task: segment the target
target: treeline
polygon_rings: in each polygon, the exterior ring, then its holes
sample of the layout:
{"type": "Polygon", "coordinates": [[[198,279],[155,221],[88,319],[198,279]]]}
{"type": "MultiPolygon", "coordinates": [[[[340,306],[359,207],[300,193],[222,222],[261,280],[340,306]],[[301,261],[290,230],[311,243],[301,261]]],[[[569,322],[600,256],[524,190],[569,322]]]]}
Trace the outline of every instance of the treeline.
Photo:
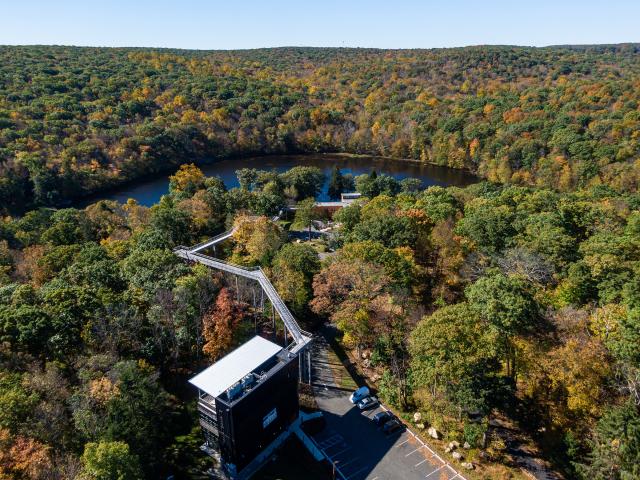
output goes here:
{"type": "Polygon", "coordinates": [[[507,47],[476,47],[436,50],[392,50],[288,48],[231,52],[57,47],[0,47],[0,206],[5,213],[32,206],[55,205],[119,183],[166,170],[196,159],[262,153],[337,151],[415,159],[456,168],[466,168],[490,180],[566,191],[604,183],[619,192],[636,191],[640,174],[638,159],[640,122],[639,99],[639,47],[635,45],[533,48],[507,47]]]}
{"type": "Polygon", "coordinates": [[[236,224],[239,228],[229,254],[237,263],[267,267],[278,289],[287,291],[286,299],[297,314],[307,313],[313,275],[320,269],[316,251],[307,246],[288,244],[283,228],[268,220],[290,198],[315,195],[325,181],[318,168],[298,167],[280,175],[249,170],[237,172],[242,187],[228,191],[219,178],[207,178],[193,165],[184,165],[170,180],[170,193],[150,209],[129,201],[126,205],[104,200],[81,210],[40,208],[21,216],[0,218],[0,478],[40,480],[63,479],[87,480],[165,478],[171,475],[178,479],[205,478],[212,461],[198,449],[202,442],[195,409],[195,394],[186,379],[252,335],[261,315],[236,301],[222,278],[202,265],[189,265],[172,253],[177,245],[191,245],[236,224]]]}
{"type": "MultiPolygon", "coordinates": [[[[305,328],[313,328],[309,321],[327,319],[338,326],[344,342],[364,368],[377,373],[377,386],[384,400],[407,412],[417,412],[448,439],[469,442],[479,478],[501,478],[499,465],[509,463],[509,453],[494,440],[482,443],[489,419],[499,415],[517,422],[570,478],[621,479],[638,477],[640,431],[638,342],[640,338],[640,195],[598,186],[571,194],[529,187],[482,183],[465,188],[419,188],[414,181],[397,182],[383,175],[365,175],[350,180],[366,197],[336,214],[340,230],[321,249],[334,252],[320,263],[317,243],[288,243],[285,224],[268,219],[286,199],[312,197],[325,181],[317,169],[302,167],[280,175],[252,170],[238,170],[240,188],[228,190],[218,178],[206,178],[194,165],[185,165],[171,178],[169,194],[153,207],[102,201],[83,209],[38,209],[0,222],[0,476],[28,479],[156,478],[164,474],[189,479],[207,469],[207,459],[197,453],[201,439],[186,378],[242,341],[254,325],[256,312],[237,302],[223,279],[202,266],[185,264],[170,251],[176,246],[192,244],[234,225],[238,228],[230,245],[217,253],[239,264],[262,266],[305,328]]],[[[319,218],[311,201],[302,200],[292,225],[303,230],[319,218]]]]}
{"type": "Polygon", "coordinates": [[[424,191],[377,195],[337,212],[342,246],[314,278],[311,310],[332,320],[343,333],[343,342],[377,383],[381,397],[404,412],[421,412],[422,422],[437,429],[448,440],[470,443],[466,456],[479,464],[480,478],[510,478],[506,473],[486,468],[492,462],[508,464],[514,461],[505,450],[482,439],[495,415],[511,419],[541,447],[549,459],[570,478],[614,479],[637,478],[640,474],[640,399],[638,395],[640,322],[640,195],[618,193],[604,185],[573,193],[561,193],[548,189],[480,183],[463,189],[432,187],[424,191]]]}

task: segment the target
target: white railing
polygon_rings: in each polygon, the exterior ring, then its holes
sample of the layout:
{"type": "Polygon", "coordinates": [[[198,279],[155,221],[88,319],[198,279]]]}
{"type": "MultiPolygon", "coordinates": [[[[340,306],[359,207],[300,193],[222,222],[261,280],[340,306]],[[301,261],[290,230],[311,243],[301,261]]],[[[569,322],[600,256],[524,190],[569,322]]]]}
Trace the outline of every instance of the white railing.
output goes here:
{"type": "Polygon", "coordinates": [[[189,248],[190,252],[196,252],[204,249],[214,245],[223,241],[231,237],[235,231],[235,228],[228,231],[226,231],[205,241],[198,244],[189,248]]]}
{"type": "Polygon", "coordinates": [[[283,322],[287,331],[293,338],[295,344],[289,349],[292,353],[296,353],[302,349],[311,341],[312,335],[300,328],[296,320],[264,272],[260,267],[246,267],[232,263],[200,253],[199,251],[226,240],[232,236],[235,228],[191,247],[179,246],[173,251],[176,255],[182,258],[204,264],[210,267],[257,281],[260,285],[283,322]]]}

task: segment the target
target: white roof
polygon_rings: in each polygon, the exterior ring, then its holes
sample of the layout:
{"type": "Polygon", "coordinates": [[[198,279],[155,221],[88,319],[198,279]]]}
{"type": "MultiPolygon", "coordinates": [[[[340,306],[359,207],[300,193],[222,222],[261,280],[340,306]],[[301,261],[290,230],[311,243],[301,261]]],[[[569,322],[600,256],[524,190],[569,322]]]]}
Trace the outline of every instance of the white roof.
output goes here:
{"type": "Polygon", "coordinates": [[[188,381],[201,390],[215,398],[239,380],[281,351],[282,347],[259,336],[256,336],[249,341],[239,347],[188,381]]]}

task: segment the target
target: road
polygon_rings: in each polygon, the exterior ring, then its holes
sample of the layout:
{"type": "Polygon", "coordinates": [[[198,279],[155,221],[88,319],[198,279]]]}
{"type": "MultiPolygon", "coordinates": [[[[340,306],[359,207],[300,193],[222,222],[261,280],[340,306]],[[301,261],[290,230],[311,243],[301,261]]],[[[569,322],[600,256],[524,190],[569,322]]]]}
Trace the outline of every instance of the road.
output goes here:
{"type": "Polygon", "coordinates": [[[431,452],[429,447],[406,430],[387,436],[382,433],[373,423],[370,418],[384,408],[381,407],[362,413],[347,400],[351,392],[339,388],[333,380],[333,374],[329,366],[329,357],[326,352],[328,345],[320,339],[315,344],[313,368],[314,382],[314,393],[319,407],[323,412],[326,422],[324,430],[314,436],[314,440],[335,465],[336,477],[345,480],[389,480],[393,479],[416,480],[420,479],[445,480],[462,479],[453,468],[431,452]]]}

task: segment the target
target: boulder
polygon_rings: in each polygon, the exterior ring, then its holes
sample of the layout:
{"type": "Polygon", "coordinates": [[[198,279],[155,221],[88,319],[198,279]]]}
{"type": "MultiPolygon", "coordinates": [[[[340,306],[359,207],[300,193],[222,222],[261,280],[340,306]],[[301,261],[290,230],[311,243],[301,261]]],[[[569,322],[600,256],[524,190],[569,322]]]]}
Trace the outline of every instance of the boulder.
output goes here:
{"type": "Polygon", "coordinates": [[[435,439],[439,439],[439,435],[437,431],[434,427],[430,427],[427,432],[430,437],[435,439]]]}
{"type": "Polygon", "coordinates": [[[455,450],[452,454],[453,458],[460,461],[463,457],[461,453],[456,451],[455,450]]]}
{"type": "Polygon", "coordinates": [[[463,445],[463,448],[466,449],[470,449],[471,447],[471,445],[467,442],[466,441],[463,445]]]}
{"type": "Polygon", "coordinates": [[[413,416],[413,419],[414,423],[419,423],[421,421],[422,417],[421,413],[419,412],[415,412],[413,416]]]}
{"type": "Polygon", "coordinates": [[[417,428],[421,430],[424,430],[425,429],[425,425],[422,423],[417,423],[416,425],[416,429],[417,428]]]}
{"type": "Polygon", "coordinates": [[[445,453],[449,453],[451,452],[451,448],[447,446],[448,447],[445,447],[444,451],[445,453]]]}
{"type": "Polygon", "coordinates": [[[464,468],[468,470],[472,470],[475,468],[473,463],[469,462],[462,462],[461,465],[464,468]]]}
{"type": "Polygon", "coordinates": [[[459,442],[455,441],[450,441],[448,445],[451,450],[454,450],[460,446],[459,442]]]}

